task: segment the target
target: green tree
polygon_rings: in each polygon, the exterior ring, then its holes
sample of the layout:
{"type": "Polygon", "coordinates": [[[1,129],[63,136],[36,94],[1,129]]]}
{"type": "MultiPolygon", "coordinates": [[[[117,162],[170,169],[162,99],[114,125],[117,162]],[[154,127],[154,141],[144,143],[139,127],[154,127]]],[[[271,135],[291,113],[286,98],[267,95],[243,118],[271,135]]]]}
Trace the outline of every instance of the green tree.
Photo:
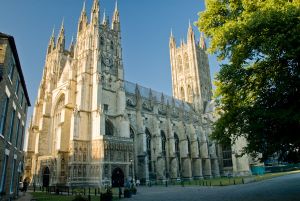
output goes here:
{"type": "MultiPolygon", "coordinates": [[[[213,134],[215,139],[224,144],[232,142],[240,136],[245,137],[248,143],[243,153],[257,154],[262,152],[263,160],[275,153],[279,154],[283,158],[294,153],[299,156],[300,151],[300,70],[299,66],[300,58],[300,0],[206,0],[206,10],[199,13],[198,27],[210,40],[209,52],[217,54],[220,60],[227,60],[226,64],[222,64],[219,72],[216,77],[216,86],[215,97],[217,101],[217,110],[220,115],[220,119],[216,122],[213,134]]],[[[292,159],[295,161],[300,159],[292,159]]]]}

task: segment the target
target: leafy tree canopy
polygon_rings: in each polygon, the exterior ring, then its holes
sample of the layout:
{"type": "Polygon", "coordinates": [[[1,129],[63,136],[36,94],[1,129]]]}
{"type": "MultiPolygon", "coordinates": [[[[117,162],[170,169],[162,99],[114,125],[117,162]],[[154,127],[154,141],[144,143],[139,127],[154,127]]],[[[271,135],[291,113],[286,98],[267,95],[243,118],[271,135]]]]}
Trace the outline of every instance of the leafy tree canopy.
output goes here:
{"type": "MultiPolygon", "coordinates": [[[[299,156],[300,142],[300,70],[299,66],[300,56],[300,0],[206,0],[206,10],[199,13],[198,28],[210,38],[210,53],[217,53],[219,60],[228,60],[227,64],[222,64],[219,72],[216,77],[216,87],[215,96],[220,117],[215,126],[213,137],[223,144],[232,142],[240,136],[246,137],[248,143],[243,153],[257,154],[262,152],[263,160],[275,153],[286,159],[287,155],[299,156]]],[[[296,162],[299,159],[291,159],[296,162]]]]}

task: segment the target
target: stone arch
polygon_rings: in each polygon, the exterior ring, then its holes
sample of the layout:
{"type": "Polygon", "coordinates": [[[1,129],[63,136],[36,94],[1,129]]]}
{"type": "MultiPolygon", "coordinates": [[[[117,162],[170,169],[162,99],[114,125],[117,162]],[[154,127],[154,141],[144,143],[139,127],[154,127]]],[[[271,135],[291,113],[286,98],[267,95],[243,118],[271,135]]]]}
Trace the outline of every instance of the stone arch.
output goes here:
{"type": "Polygon", "coordinates": [[[113,136],[114,134],[114,126],[112,122],[108,119],[106,119],[105,124],[105,135],[113,136]]]}
{"type": "Polygon", "coordinates": [[[116,168],[112,171],[112,179],[111,177],[112,183],[112,187],[124,187],[124,174],[122,169],[118,167],[116,168]]]}
{"type": "Polygon", "coordinates": [[[53,150],[60,149],[62,135],[61,134],[62,113],[63,110],[65,105],[65,94],[63,93],[58,96],[57,97],[55,107],[53,108],[52,115],[52,129],[51,129],[53,132],[53,150]]]}
{"type": "Polygon", "coordinates": [[[42,173],[42,177],[43,187],[48,187],[50,183],[50,170],[48,166],[47,166],[43,168],[42,173]]]}

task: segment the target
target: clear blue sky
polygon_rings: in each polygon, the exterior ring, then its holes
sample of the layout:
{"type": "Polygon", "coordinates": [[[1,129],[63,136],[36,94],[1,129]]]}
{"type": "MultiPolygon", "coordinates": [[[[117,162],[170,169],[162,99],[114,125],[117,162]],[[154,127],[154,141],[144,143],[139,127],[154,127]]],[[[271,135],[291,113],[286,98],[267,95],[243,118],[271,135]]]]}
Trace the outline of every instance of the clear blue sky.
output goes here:
{"type": "MultiPolygon", "coordinates": [[[[171,77],[169,53],[169,39],[171,27],[178,44],[181,38],[186,39],[188,25],[189,19],[192,23],[198,20],[198,12],[204,10],[204,0],[118,0],[118,6],[120,13],[123,56],[123,60],[125,72],[125,79],[164,93],[170,95],[172,94],[171,77]]],[[[2,0],[0,10],[0,31],[14,36],[16,43],[29,95],[32,105],[34,105],[44,65],[46,50],[53,27],[55,25],[55,32],[57,36],[63,17],[64,19],[66,38],[66,46],[68,47],[73,34],[76,37],[78,20],[84,0],[2,0]]],[[[111,20],[115,4],[115,0],[100,0],[100,15],[102,19],[104,9],[111,20]]],[[[215,56],[210,56],[210,64],[212,77],[219,68],[215,56]]],[[[89,18],[93,0],[86,0],[86,7],[89,18]]],[[[196,38],[198,39],[200,35],[196,27],[194,27],[196,38]]],[[[31,115],[33,107],[29,109],[29,115],[31,115]]]]}

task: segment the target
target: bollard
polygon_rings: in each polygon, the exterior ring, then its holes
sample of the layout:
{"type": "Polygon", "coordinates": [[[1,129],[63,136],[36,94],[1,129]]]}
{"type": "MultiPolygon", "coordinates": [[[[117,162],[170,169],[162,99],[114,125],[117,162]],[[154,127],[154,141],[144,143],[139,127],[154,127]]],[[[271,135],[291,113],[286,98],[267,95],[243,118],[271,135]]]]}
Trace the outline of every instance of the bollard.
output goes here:
{"type": "Polygon", "coordinates": [[[84,197],[86,194],[86,189],[84,187],[84,197]]]}
{"type": "Polygon", "coordinates": [[[242,182],[244,185],[244,178],[242,178],[242,182]]]}
{"type": "Polygon", "coordinates": [[[97,189],[95,187],[94,191],[96,197],[97,194],[97,189]]]}
{"type": "Polygon", "coordinates": [[[235,183],[236,185],[235,179],[233,181],[235,186],[235,183]]]}
{"type": "Polygon", "coordinates": [[[90,194],[90,186],[89,188],[89,196],[90,194]]]}

